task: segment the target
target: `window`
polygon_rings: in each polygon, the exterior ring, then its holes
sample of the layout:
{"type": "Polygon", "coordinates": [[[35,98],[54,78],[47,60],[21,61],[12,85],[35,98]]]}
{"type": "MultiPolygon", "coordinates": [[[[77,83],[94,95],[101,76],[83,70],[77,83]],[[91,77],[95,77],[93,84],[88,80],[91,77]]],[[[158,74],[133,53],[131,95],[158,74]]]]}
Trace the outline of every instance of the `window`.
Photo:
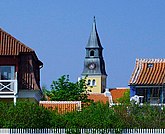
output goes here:
{"type": "Polygon", "coordinates": [[[14,80],[15,67],[13,66],[0,66],[0,80],[14,80]]]}
{"type": "Polygon", "coordinates": [[[154,64],[152,63],[148,63],[147,66],[147,68],[152,68],[154,64]]]}
{"type": "Polygon", "coordinates": [[[96,81],[94,79],[92,82],[92,86],[96,86],[96,81]]]}
{"type": "Polygon", "coordinates": [[[96,80],[94,78],[91,82],[90,78],[87,83],[88,86],[96,86],[96,80]]]}
{"type": "Polygon", "coordinates": [[[91,85],[91,80],[88,80],[88,81],[87,85],[91,85]]]}
{"type": "Polygon", "coordinates": [[[90,52],[90,56],[94,56],[94,50],[91,50],[90,52]]]}

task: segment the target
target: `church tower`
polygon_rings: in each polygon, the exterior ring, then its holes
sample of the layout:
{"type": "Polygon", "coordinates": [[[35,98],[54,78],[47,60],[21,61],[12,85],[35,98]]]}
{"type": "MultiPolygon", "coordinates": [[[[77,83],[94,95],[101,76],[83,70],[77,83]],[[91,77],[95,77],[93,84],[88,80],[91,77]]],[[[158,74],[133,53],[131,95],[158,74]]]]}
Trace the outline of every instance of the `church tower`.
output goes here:
{"type": "Polygon", "coordinates": [[[87,82],[88,90],[89,88],[92,92],[93,93],[103,93],[105,91],[106,85],[106,81],[107,75],[105,69],[105,63],[102,54],[103,48],[100,41],[96,27],[96,21],[94,16],[94,21],[92,26],[92,30],[90,34],[90,35],[86,48],[86,54],[84,62],[84,68],[82,73],[82,77],[88,76],[87,77],[87,82]]]}

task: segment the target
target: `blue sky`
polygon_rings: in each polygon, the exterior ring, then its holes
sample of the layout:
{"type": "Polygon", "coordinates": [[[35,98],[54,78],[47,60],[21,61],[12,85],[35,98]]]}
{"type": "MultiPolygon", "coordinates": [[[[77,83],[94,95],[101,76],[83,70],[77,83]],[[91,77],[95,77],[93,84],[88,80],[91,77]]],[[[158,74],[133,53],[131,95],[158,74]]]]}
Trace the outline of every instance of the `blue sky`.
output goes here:
{"type": "Polygon", "coordinates": [[[97,29],[99,34],[102,45],[104,48],[103,54],[106,66],[106,70],[108,75],[108,80],[107,87],[123,87],[127,86],[132,72],[134,68],[136,58],[165,58],[165,0],[91,0],[1,0],[0,5],[0,27],[28,46],[35,50],[39,58],[44,64],[44,66],[41,71],[41,84],[45,85],[49,88],[52,81],[57,79],[64,74],[69,74],[71,81],[75,82],[82,72],[85,53],[85,47],[87,43],[92,26],[93,16],[96,16],[97,29]]]}

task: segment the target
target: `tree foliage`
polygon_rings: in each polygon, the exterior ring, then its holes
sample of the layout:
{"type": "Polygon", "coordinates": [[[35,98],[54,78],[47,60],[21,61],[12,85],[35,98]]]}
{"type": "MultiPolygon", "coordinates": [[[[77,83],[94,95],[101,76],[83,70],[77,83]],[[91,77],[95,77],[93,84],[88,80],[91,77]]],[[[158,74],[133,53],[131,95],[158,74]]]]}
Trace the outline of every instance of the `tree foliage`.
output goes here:
{"type": "Polygon", "coordinates": [[[50,126],[51,113],[49,111],[42,107],[37,104],[29,102],[17,102],[16,106],[12,103],[7,103],[1,102],[0,105],[0,127],[3,128],[46,128],[44,127],[49,128],[50,126]]]}
{"type": "Polygon", "coordinates": [[[116,127],[120,128],[122,127],[120,123],[120,125],[118,125],[120,121],[115,112],[113,109],[109,108],[109,104],[108,103],[106,104],[99,102],[95,103],[91,103],[91,105],[87,107],[84,108],[81,112],[76,114],[68,113],[66,117],[67,120],[71,119],[69,124],[68,122],[66,126],[70,128],[72,126],[74,126],[80,128],[116,128],[116,127]]]}
{"type": "Polygon", "coordinates": [[[130,104],[126,104],[126,105],[115,106],[114,108],[116,113],[118,117],[119,118],[120,118],[124,125],[124,128],[165,128],[165,107],[163,106],[152,106],[147,104],[141,105],[130,104]]]}
{"type": "Polygon", "coordinates": [[[80,112],[76,111],[60,115],[56,116],[55,115],[52,123],[53,127],[62,128],[117,128],[115,127],[120,128],[122,127],[122,123],[117,123],[122,121],[118,118],[114,110],[110,108],[108,104],[104,104],[100,102],[96,102],[98,103],[92,103],[87,107],[86,107],[80,112]]]}
{"type": "Polygon", "coordinates": [[[129,104],[130,102],[130,90],[129,89],[124,93],[123,97],[122,97],[116,100],[120,103],[123,104],[129,104]]]}
{"type": "Polygon", "coordinates": [[[48,110],[36,104],[28,102],[17,102],[16,106],[11,103],[4,103],[0,102],[0,127],[3,128],[74,128],[72,129],[79,128],[120,128],[118,129],[127,128],[165,128],[165,107],[145,105],[142,106],[129,104],[130,105],[122,105],[114,106],[110,108],[108,104],[104,104],[99,102],[97,103],[92,103],[88,107],[84,107],[81,112],[76,111],[68,113],[63,114],[59,114],[55,111],[48,110]]]}
{"type": "Polygon", "coordinates": [[[132,127],[143,128],[165,128],[165,109],[163,109],[159,106],[153,106],[146,104],[142,106],[136,105],[134,105],[130,106],[128,110],[129,110],[130,114],[131,117],[133,122],[135,123],[131,125],[133,126],[132,127]]]}
{"type": "Polygon", "coordinates": [[[86,102],[90,101],[88,99],[88,94],[89,90],[87,90],[87,88],[85,80],[86,79],[82,79],[75,83],[69,81],[69,76],[64,75],[57,80],[58,81],[53,81],[51,87],[51,91],[47,91],[47,94],[51,101],[79,101],[86,102]]]}

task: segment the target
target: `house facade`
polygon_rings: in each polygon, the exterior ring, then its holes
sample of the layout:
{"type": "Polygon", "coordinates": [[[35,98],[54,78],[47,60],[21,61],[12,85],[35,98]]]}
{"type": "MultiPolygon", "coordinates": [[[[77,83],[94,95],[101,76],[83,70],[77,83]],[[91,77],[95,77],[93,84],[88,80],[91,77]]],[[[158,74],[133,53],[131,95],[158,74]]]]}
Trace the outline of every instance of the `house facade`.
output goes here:
{"type": "Polygon", "coordinates": [[[40,87],[40,69],[42,68],[43,64],[38,58],[34,50],[28,47],[12,36],[0,28],[0,98],[3,99],[14,99],[14,102],[16,102],[16,98],[30,98],[39,101],[42,95],[40,87]]]}
{"type": "Polygon", "coordinates": [[[157,104],[164,104],[165,102],[165,84],[165,59],[136,59],[136,64],[129,83],[130,89],[130,97],[132,97],[136,95],[139,96],[140,100],[142,103],[157,104]]]}

